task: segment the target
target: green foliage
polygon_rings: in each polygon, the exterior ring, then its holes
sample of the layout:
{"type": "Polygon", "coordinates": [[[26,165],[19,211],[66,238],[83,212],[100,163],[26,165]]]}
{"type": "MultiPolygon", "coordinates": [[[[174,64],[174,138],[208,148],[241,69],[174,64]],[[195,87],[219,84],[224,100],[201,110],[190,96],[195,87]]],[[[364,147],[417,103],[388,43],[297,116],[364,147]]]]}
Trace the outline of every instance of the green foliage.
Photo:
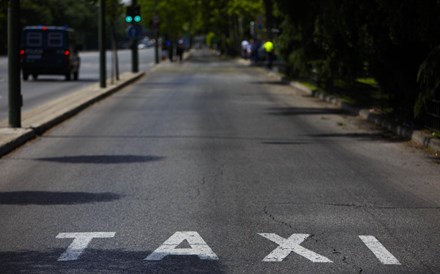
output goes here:
{"type": "MultiPolygon", "coordinates": [[[[264,14],[263,0],[136,0],[141,7],[141,12],[143,19],[141,23],[145,28],[151,28],[150,23],[156,9],[160,19],[160,34],[174,40],[183,35],[192,37],[196,35],[205,35],[212,32],[223,47],[223,51],[238,47],[241,40],[245,36],[249,37],[249,21],[254,21],[257,16],[264,14]]],[[[91,48],[96,47],[97,18],[98,10],[98,0],[21,0],[22,25],[67,25],[77,30],[83,41],[85,48],[91,48]]],[[[121,16],[126,9],[121,5],[121,0],[106,0],[107,18],[108,22],[116,23],[119,35],[125,31],[125,24],[121,23],[121,16]]],[[[1,33],[0,50],[4,53],[6,46],[6,30],[7,0],[1,0],[0,5],[0,27],[1,33]]]]}
{"type": "MultiPolygon", "coordinates": [[[[279,41],[281,55],[287,63],[287,70],[292,76],[311,77],[322,83],[329,83],[328,79],[341,79],[350,83],[361,77],[372,77],[376,79],[383,92],[388,93],[394,108],[400,114],[411,114],[418,97],[419,104],[423,104],[425,95],[430,96],[436,86],[433,82],[434,76],[439,70],[434,71],[434,64],[438,64],[438,58],[431,57],[420,67],[429,54],[440,42],[440,8],[440,1],[436,0],[417,1],[413,0],[318,0],[302,1],[276,0],[283,19],[282,32],[279,41]],[[417,84],[417,74],[421,83],[417,84]]],[[[418,105],[415,110],[421,110],[418,105]]]]}
{"type": "MultiPolygon", "coordinates": [[[[212,32],[216,38],[221,40],[224,47],[235,47],[243,37],[249,28],[249,22],[255,20],[255,17],[263,12],[262,0],[163,0],[157,1],[157,15],[161,18],[160,33],[173,39],[183,35],[188,35],[192,37],[196,35],[205,35],[212,32]]],[[[155,6],[154,8],[155,0],[138,0],[142,7],[142,10],[149,23],[154,14],[155,6]]]]}
{"type": "Polygon", "coordinates": [[[430,52],[430,53],[419,68],[417,79],[422,89],[418,96],[417,101],[414,107],[415,116],[418,118],[421,117],[424,105],[429,99],[434,98],[436,94],[440,94],[440,79],[439,75],[440,69],[440,46],[438,46],[430,52]]]}
{"type": "MultiPolygon", "coordinates": [[[[98,0],[61,0],[20,0],[21,11],[21,26],[36,25],[44,25],[67,26],[75,29],[85,49],[92,49],[97,48],[98,0]]],[[[126,36],[125,31],[125,25],[122,26],[120,17],[124,10],[121,4],[121,0],[106,0],[106,10],[108,22],[115,22],[119,27],[119,37],[126,36]]],[[[6,53],[7,13],[7,0],[2,0],[0,6],[0,53],[6,53]]]]}
{"type": "Polygon", "coordinates": [[[358,78],[357,77],[356,82],[371,86],[372,87],[377,87],[378,84],[376,80],[375,79],[370,77],[371,78],[365,77],[367,78],[358,78]]]}

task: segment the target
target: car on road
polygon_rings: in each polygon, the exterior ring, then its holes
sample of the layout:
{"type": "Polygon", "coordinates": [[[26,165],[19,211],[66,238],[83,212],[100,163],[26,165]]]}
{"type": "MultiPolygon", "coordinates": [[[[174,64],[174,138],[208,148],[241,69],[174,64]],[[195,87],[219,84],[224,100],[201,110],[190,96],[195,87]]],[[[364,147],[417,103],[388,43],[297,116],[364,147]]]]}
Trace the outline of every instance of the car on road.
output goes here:
{"type": "Polygon", "coordinates": [[[73,29],[67,27],[53,26],[27,26],[22,31],[21,47],[20,51],[22,75],[23,80],[27,80],[31,74],[35,81],[40,74],[49,75],[64,75],[66,80],[71,80],[72,76],[77,81],[79,77],[80,61],[79,50],[81,50],[81,46],[77,44],[75,37],[75,33],[73,29]]]}

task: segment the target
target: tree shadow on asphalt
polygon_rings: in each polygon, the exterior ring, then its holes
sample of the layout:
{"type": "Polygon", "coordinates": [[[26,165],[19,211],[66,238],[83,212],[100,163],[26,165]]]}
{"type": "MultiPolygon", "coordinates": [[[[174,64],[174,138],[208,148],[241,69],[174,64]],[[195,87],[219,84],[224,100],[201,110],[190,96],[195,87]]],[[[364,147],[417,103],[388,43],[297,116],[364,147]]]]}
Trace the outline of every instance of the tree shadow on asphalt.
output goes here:
{"type": "Polygon", "coordinates": [[[126,155],[79,155],[75,156],[50,157],[33,159],[39,161],[54,162],[72,164],[120,164],[141,163],[157,161],[163,160],[165,157],[155,156],[148,156],[126,155]]]}
{"type": "Polygon", "coordinates": [[[143,260],[153,251],[128,251],[120,249],[112,250],[86,249],[79,259],[74,261],[57,262],[57,258],[66,250],[58,248],[43,252],[36,251],[0,252],[1,272],[4,273],[211,273],[215,274],[226,273],[225,268],[219,261],[205,260],[201,260],[196,256],[169,256],[160,261],[147,261],[143,260]]]}
{"type": "Polygon", "coordinates": [[[330,133],[318,134],[306,135],[310,137],[325,138],[349,138],[358,140],[371,141],[377,141],[396,142],[396,143],[400,142],[404,142],[408,140],[408,139],[386,132],[378,132],[374,133],[330,133]]]}
{"type": "Polygon", "coordinates": [[[122,196],[118,194],[106,192],[102,193],[74,192],[59,192],[37,191],[17,191],[15,192],[0,192],[0,205],[68,205],[92,203],[103,202],[109,202],[121,199],[122,196]]]}
{"type": "Polygon", "coordinates": [[[269,115],[282,116],[308,115],[348,115],[349,113],[345,111],[340,109],[324,108],[303,108],[288,107],[284,108],[270,108],[268,112],[269,115]]]}
{"type": "Polygon", "coordinates": [[[269,145],[287,145],[285,146],[294,145],[304,145],[311,144],[313,143],[302,141],[265,141],[267,142],[263,142],[260,144],[269,145]]]}
{"type": "Polygon", "coordinates": [[[64,76],[62,76],[57,78],[44,77],[40,77],[37,79],[28,80],[29,82],[33,82],[38,83],[38,82],[43,83],[47,83],[54,82],[58,83],[63,82],[71,82],[90,83],[98,83],[100,79],[96,78],[80,78],[77,80],[65,80],[64,76]]]}
{"type": "Polygon", "coordinates": [[[267,85],[274,85],[285,86],[289,86],[289,83],[287,82],[274,80],[272,81],[251,81],[250,84],[267,85]]]}

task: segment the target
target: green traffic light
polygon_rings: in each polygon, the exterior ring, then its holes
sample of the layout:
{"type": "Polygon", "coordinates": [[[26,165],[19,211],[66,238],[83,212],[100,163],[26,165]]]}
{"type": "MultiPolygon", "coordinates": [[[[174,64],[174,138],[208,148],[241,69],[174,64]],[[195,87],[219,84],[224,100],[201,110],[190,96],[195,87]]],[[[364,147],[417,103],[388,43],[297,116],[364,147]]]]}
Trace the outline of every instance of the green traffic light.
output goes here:
{"type": "Polygon", "coordinates": [[[137,23],[141,22],[141,16],[140,15],[136,15],[135,17],[134,15],[134,21],[137,23]]]}
{"type": "Polygon", "coordinates": [[[125,22],[130,23],[133,21],[133,17],[128,15],[125,17],[125,22]]]}

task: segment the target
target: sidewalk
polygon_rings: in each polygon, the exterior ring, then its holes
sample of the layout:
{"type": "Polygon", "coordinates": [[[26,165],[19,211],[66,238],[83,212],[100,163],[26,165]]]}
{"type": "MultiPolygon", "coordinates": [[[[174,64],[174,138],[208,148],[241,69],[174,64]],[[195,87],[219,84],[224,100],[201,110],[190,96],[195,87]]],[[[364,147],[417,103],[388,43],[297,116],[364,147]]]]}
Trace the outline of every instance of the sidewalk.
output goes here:
{"type": "Polygon", "coordinates": [[[33,139],[47,130],[78,113],[89,106],[107,97],[131,83],[137,80],[143,76],[146,72],[138,73],[125,73],[120,76],[120,81],[112,85],[108,83],[107,88],[101,89],[98,83],[89,86],[64,97],[53,100],[22,114],[22,128],[9,128],[6,120],[0,122],[0,157],[10,152],[28,141],[33,139]]]}
{"type": "MultiPolygon", "coordinates": [[[[342,99],[325,93],[320,91],[314,91],[307,87],[296,81],[288,81],[277,72],[269,71],[263,68],[259,68],[266,71],[272,79],[273,78],[285,82],[295,89],[300,91],[310,96],[316,97],[328,103],[330,103],[353,115],[358,116],[365,120],[372,122],[396,135],[407,139],[424,148],[428,148],[437,154],[440,153],[440,139],[433,137],[426,133],[420,130],[414,130],[408,127],[389,120],[385,117],[374,113],[369,109],[367,109],[345,103],[342,99]]],[[[249,60],[238,59],[238,63],[244,65],[250,65],[249,60]]]]}

